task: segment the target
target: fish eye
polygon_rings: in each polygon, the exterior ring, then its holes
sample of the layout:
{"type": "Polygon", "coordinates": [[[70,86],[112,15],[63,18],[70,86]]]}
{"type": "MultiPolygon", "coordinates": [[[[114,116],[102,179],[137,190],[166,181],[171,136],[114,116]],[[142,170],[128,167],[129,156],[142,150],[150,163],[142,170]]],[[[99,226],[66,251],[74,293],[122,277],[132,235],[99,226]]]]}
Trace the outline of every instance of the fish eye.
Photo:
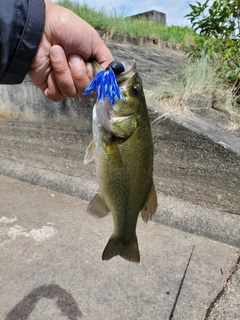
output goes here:
{"type": "Polygon", "coordinates": [[[139,84],[137,84],[133,86],[132,89],[132,94],[134,95],[138,95],[141,89],[139,84]]]}

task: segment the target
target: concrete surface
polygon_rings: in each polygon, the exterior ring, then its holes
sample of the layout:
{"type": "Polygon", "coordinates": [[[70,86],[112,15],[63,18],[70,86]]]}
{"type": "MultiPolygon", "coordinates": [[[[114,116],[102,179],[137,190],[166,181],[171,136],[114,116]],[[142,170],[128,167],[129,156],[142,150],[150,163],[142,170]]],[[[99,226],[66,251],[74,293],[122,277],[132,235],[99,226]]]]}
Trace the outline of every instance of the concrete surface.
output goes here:
{"type": "Polygon", "coordinates": [[[239,169],[240,161],[240,138],[231,133],[223,131],[220,127],[216,126],[210,121],[194,115],[169,116],[152,122],[152,128],[154,144],[154,179],[158,190],[170,195],[204,206],[215,208],[234,213],[240,214],[239,198],[240,182],[240,173],[239,169]]]}
{"type": "MultiPolygon", "coordinates": [[[[42,319],[61,320],[76,320],[80,319],[93,320],[148,319],[203,320],[219,294],[229,283],[229,279],[234,276],[237,281],[233,283],[231,301],[239,301],[240,297],[238,287],[240,273],[236,271],[239,260],[239,248],[179,230],[154,222],[144,223],[139,219],[137,229],[141,258],[140,264],[130,263],[118,257],[106,262],[101,261],[102,251],[112,231],[112,216],[101,219],[97,219],[85,213],[87,202],[78,198],[19,181],[0,175],[0,294],[0,319],[9,320],[38,320],[42,319]]],[[[179,202],[171,197],[171,207],[178,211],[179,202]]],[[[230,303],[228,312],[230,320],[239,319],[232,316],[230,303]]],[[[186,205],[185,210],[188,215],[190,208],[186,205]]],[[[161,211],[161,194],[160,199],[160,213],[161,211]]],[[[240,216],[236,215],[238,223],[240,216]]],[[[165,204],[169,201],[166,196],[165,204]]]]}
{"type": "Polygon", "coordinates": [[[240,271],[239,262],[238,265],[234,271],[233,275],[230,277],[225,288],[222,291],[210,310],[208,317],[209,320],[214,320],[239,319],[240,309],[240,271]]]}

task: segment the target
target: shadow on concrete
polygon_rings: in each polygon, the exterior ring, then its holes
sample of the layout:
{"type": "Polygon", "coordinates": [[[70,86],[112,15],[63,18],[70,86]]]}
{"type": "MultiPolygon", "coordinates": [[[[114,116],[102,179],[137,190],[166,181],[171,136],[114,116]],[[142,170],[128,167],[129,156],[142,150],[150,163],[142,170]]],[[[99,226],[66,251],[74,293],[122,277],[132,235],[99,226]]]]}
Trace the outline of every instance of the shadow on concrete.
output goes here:
{"type": "Polygon", "coordinates": [[[70,293],[63,289],[59,286],[55,284],[50,285],[43,285],[35,289],[26,296],[7,314],[5,320],[27,320],[35,308],[38,302],[43,298],[52,299],[57,297],[57,305],[60,309],[63,315],[68,317],[69,320],[76,320],[83,315],[82,314],[78,307],[77,303],[70,293]]]}

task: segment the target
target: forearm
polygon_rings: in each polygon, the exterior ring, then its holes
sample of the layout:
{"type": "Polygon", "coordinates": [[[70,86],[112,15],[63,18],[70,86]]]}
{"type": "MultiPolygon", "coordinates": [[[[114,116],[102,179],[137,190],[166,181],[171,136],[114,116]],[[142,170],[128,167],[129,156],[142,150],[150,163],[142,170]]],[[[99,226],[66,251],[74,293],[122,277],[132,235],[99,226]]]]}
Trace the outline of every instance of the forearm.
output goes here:
{"type": "Polygon", "coordinates": [[[16,84],[21,83],[29,70],[33,59],[37,51],[41,39],[44,26],[45,16],[45,5],[43,0],[0,0],[0,6],[1,10],[0,15],[0,84],[16,84]]]}

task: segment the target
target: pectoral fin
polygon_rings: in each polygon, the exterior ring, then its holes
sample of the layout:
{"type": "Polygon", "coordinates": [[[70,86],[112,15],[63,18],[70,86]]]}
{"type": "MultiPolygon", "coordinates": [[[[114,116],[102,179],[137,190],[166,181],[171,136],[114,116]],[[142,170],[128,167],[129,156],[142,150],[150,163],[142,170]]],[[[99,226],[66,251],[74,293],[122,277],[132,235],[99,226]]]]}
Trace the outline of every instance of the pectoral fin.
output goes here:
{"type": "Polygon", "coordinates": [[[152,215],[156,212],[157,206],[157,197],[155,187],[153,183],[149,193],[147,200],[141,211],[142,219],[143,217],[144,222],[146,222],[151,219],[152,215]]]}
{"type": "Polygon", "coordinates": [[[100,217],[106,217],[109,212],[110,211],[103,200],[102,199],[99,194],[96,194],[90,202],[87,208],[87,212],[93,215],[100,217]]]}
{"type": "Polygon", "coordinates": [[[94,143],[93,139],[87,148],[85,155],[84,162],[84,164],[87,164],[95,159],[95,151],[96,153],[95,141],[94,143]]]}

